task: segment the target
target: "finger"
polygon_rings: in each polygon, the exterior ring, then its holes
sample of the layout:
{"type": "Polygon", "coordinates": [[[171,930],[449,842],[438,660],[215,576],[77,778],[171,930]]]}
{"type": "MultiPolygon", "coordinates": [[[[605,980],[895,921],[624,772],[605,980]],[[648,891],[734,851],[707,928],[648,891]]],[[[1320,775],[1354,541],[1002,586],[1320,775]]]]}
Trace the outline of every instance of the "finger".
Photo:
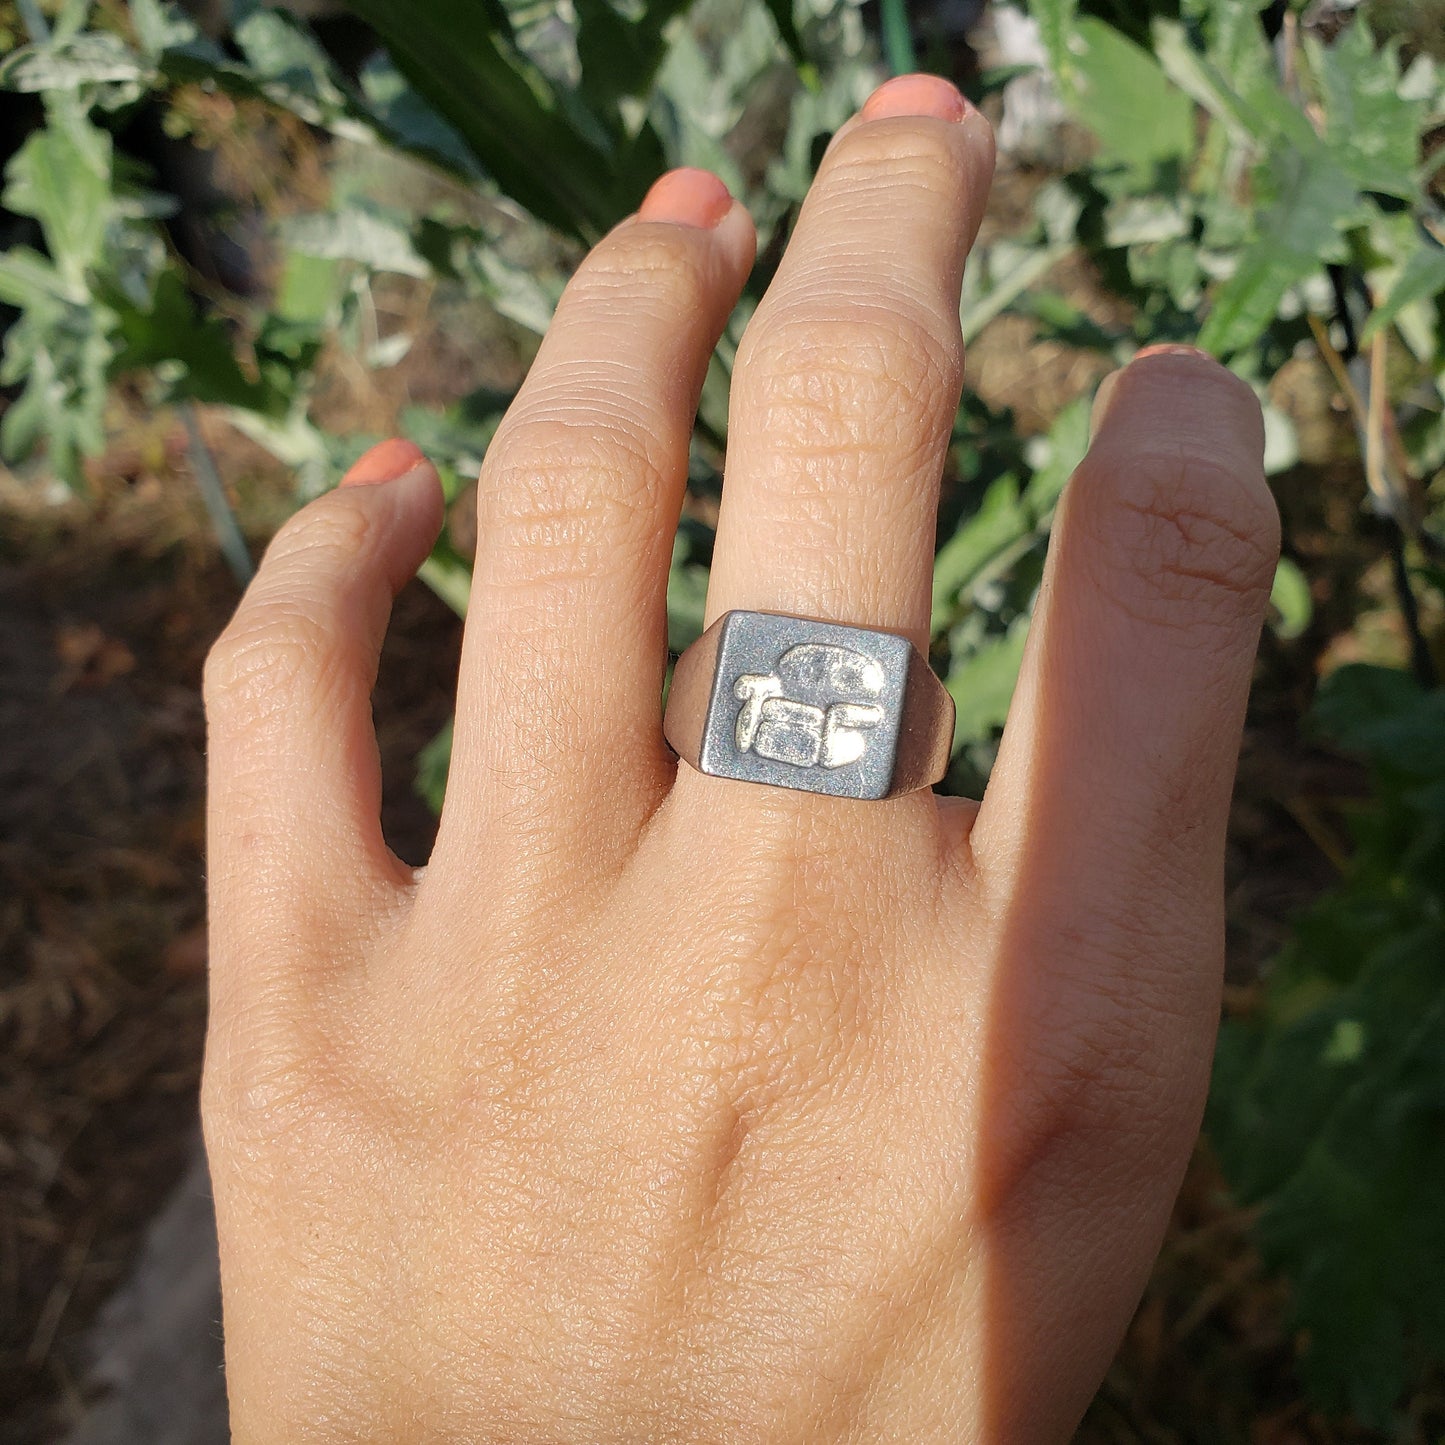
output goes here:
{"type": "MultiPolygon", "coordinates": [[[[996,766],[971,836],[973,883],[995,928],[989,978],[960,980],[967,998],[990,998],[984,1108],[993,1122],[980,1172],[980,1193],[1028,1262],[1004,1286],[1007,1318],[1129,1317],[1199,1124],[1217,1013],[1223,961],[1224,834],[1249,682],[1278,552],[1278,519],[1264,476],[1261,408],[1249,387],[1200,353],[1177,348],[1136,361],[1100,392],[1093,443],[1062,501],[1018,688],[996,766]],[[1075,1278],[1092,1297],[1024,1298],[1032,1281],[1075,1278]],[[1094,1199],[1090,1212],[1067,1202],[1094,1199]]],[[[1114,1344],[1107,1330],[1065,1364],[1083,1383],[1114,1344]]]]}
{"type": "Polygon", "coordinates": [[[319,916],[354,923],[356,912],[391,902],[409,875],[384,844],[380,823],[381,774],[369,700],[394,594],[412,577],[434,542],[442,521],[443,497],[436,472],[413,445],[393,440],[364,457],[339,489],[302,508],[277,534],[239,608],[208,658],[204,677],[209,739],[209,819],[208,874],[212,913],[212,956],[219,964],[271,928],[295,929],[298,920],[319,916]]]}
{"type": "Polygon", "coordinates": [[[752,265],[755,237],[750,218],[713,176],[688,170],[662,178],[636,216],[618,226],[587,258],[569,285],[528,379],[489,449],[478,491],[478,545],[460,681],[452,777],[435,862],[473,860],[478,838],[559,837],[601,863],[654,806],[671,773],[659,719],[666,655],[665,589],[698,396],[713,348],[752,265]]]}
{"type": "Polygon", "coordinates": [[[1200,353],[1176,348],[1140,359],[1101,388],[1091,448],[1063,497],[1022,673],[993,776],[970,839],[975,864],[993,889],[1010,890],[1021,870],[1038,868],[1041,847],[1056,864],[1051,892],[1065,912],[1090,899],[1125,901],[1131,887],[1144,896],[1158,885],[1161,866],[1176,860],[1197,894],[1212,898],[1252,666],[1278,554],[1280,524],[1262,469],[1263,429],[1259,405],[1249,386],[1200,353]]]}
{"type": "Polygon", "coordinates": [[[746,333],[735,370],[727,472],[707,608],[709,623],[732,608],[774,610],[902,631],[927,648],[938,486],[960,394],[962,355],[958,310],[963,263],[980,222],[993,170],[993,139],[986,121],[945,81],[913,75],[886,84],[836,137],[819,170],[776,278],[746,333]]]}

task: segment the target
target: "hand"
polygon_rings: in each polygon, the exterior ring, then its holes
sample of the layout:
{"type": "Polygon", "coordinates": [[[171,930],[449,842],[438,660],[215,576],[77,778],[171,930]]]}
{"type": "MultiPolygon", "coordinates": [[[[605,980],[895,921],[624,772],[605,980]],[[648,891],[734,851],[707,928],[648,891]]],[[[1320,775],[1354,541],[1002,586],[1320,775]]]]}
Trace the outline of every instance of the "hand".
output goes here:
{"type": "MultiPolygon", "coordinates": [[[[675,173],[583,263],[485,463],[448,801],[430,867],[414,874],[383,845],[369,694],[391,599],[428,551],[443,515],[437,476],[412,448],[393,443],[284,527],[209,664],[213,1009],[203,1103],[220,1229],[229,1383],[237,1442],[1063,1441],[1099,1383],[1143,1286],[1199,1124],[1221,983],[1224,828],[1251,667],[1277,552],[1277,519],[1263,479],[1261,413],[1250,389],[1207,358],[1179,347],[1135,361],[1101,393],[1092,447],[1063,500],[1017,696],[983,805],[918,793],[871,805],[717,779],[676,764],[661,736],[666,574],[703,370],[754,258],[752,223],[709,176],[675,173]]],[[[927,649],[937,486],[960,390],[959,276],[991,182],[991,133],[948,86],[916,78],[888,85],[834,140],[735,368],[727,478],[707,611],[770,609],[897,630],[927,649]]]]}

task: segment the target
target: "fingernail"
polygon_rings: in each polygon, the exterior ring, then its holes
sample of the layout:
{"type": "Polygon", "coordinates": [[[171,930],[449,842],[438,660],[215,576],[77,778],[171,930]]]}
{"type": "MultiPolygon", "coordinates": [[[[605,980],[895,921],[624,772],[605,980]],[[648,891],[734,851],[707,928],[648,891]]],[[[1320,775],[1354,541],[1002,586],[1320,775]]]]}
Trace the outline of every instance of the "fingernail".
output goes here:
{"type": "Polygon", "coordinates": [[[1211,359],[1208,353],[1195,346],[1179,343],[1157,343],[1143,348],[1135,354],[1135,360],[1157,355],[1177,355],[1211,359]]]}
{"type": "Polygon", "coordinates": [[[874,91],[861,109],[861,118],[868,120],[893,117],[930,117],[952,122],[960,122],[972,107],[956,87],[940,77],[920,73],[901,76],[885,82],[874,91]]]}
{"type": "Polygon", "coordinates": [[[680,168],[664,174],[651,188],[640,206],[638,216],[645,220],[671,222],[704,229],[716,227],[732,208],[733,199],[725,184],[710,172],[695,168],[680,168]]]}
{"type": "Polygon", "coordinates": [[[408,440],[394,438],[383,442],[366,452],[347,472],[340,483],[342,487],[379,485],[394,481],[425,463],[426,457],[420,448],[408,440]]]}

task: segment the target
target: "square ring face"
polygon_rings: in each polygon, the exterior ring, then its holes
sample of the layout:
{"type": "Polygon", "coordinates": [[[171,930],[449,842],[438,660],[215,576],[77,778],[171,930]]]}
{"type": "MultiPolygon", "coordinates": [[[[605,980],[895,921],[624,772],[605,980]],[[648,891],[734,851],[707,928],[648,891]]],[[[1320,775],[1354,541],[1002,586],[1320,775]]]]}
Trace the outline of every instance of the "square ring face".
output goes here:
{"type": "Polygon", "coordinates": [[[859,799],[878,799],[888,795],[894,773],[903,704],[912,649],[907,639],[888,633],[766,613],[734,611],[722,623],[699,761],[701,770],[713,775],[859,799]]]}

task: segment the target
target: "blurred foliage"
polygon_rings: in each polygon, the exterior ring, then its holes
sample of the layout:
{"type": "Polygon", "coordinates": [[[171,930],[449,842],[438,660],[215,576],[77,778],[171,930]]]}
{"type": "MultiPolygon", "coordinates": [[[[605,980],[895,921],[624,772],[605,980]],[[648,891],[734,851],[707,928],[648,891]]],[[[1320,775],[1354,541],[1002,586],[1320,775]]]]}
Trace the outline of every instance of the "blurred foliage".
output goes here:
{"type": "Polygon", "coordinates": [[[1445,692],[1425,690],[1404,672],[1351,664],[1324,680],[1314,714],[1324,736],[1369,760],[1376,794],[1356,816],[1356,850],[1339,885],[1299,920],[1292,940],[1272,970],[1262,1006],[1248,1019],[1225,1027],[1218,1053],[1208,1132],[1241,1202],[1259,1208],[1257,1235],[1267,1262],[1287,1273],[1295,1285],[1293,1318],[1309,1338],[1302,1362],[1305,1383],[1316,1402],[1380,1428],[1393,1427],[1398,1402],[1445,1354],[1445,1078],[1445,692]]]}
{"type": "MultiPolygon", "coordinates": [[[[1361,8],[1226,0],[1033,0],[1045,65],[1006,64],[981,74],[974,97],[1012,109],[1047,161],[1059,103],[1087,144],[1086,160],[1055,161],[1024,223],[987,237],[970,261],[960,315],[968,341],[1006,314],[1027,317],[1036,336],[1117,366],[1147,342],[1197,339],[1255,387],[1265,405],[1270,473],[1298,460],[1294,428],[1269,397],[1279,370],[1300,354],[1323,358],[1354,427],[1375,525],[1391,538],[1397,596],[1415,675],[1345,671],[1320,696],[1320,726],[1374,762],[1377,794],[1361,811],[1358,855],[1267,976],[1257,1014],[1225,1027],[1210,1126],[1239,1197],[1259,1205],[1261,1246],[1294,1283],[1304,1378],[1320,1403],[1383,1424],[1412,1380],[1445,1353],[1439,1229],[1427,1212],[1445,1184],[1440,1037],[1445,726],[1423,614],[1442,597],[1441,467],[1445,465],[1445,233],[1439,136],[1445,121],[1438,0],[1378,0],[1361,8]],[[1081,261],[1110,305],[1086,312],[1058,279],[1081,261]]],[[[156,406],[195,400],[216,408],[296,471],[298,500],[321,490],[374,436],[332,437],[315,420],[318,358],[332,344],[377,372],[401,362],[414,338],[376,333],[372,292],[379,278],[403,275],[488,305],[522,332],[541,335],[579,249],[632,209],[664,166],[695,164],[716,170],[758,219],[762,260],[708,374],[693,448],[690,505],[676,542],[668,601],[670,647],[680,652],[701,628],[726,433],[731,359],[823,146],[881,76],[857,0],[351,0],[378,40],[357,66],[340,64],[309,23],[251,0],[235,0],[223,31],[208,31],[168,0],[28,0],[9,19],[0,81],[44,116],[7,168],[4,206],[30,228],[0,261],[0,302],[12,308],[0,381],[18,392],[0,424],[0,449],[17,467],[82,485],[84,459],[104,450],[107,392],[123,379],[156,406]],[[276,281],[262,296],[214,295],[180,254],[174,201],[122,141],[147,107],[183,142],[195,89],[295,118],[320,135],[442,181],[420,207],[401,190],[338,186],[329,207],[275,221],[276,281]]],[[[1088,439],[1088,398],[1068,403],[1039,436],[971,393],[960,407],[946,473],[933,592],[932,657],[959,706],[951,790],[983,786],[1015,684],[1057,500],[1088,439]]],[[[402,423],[438,462],[452,494],[479,465],[509,396],[481,390],[441,413],[412,407],[402,423]]],[[[1311,627],[1312,580],[1287,556],[1276,579],[1274,631],[1286,641],[1311,627]]],[[[467,603],[468,564],[448,534],[422,575],[460,613],[467,603]]],[[[882,6],[885,51],[900,66],[916,52],[906,6],[882,6]]],[[[449,760],[449,730],[420,759],[420,788],[439,807],[449,760]]]]}

